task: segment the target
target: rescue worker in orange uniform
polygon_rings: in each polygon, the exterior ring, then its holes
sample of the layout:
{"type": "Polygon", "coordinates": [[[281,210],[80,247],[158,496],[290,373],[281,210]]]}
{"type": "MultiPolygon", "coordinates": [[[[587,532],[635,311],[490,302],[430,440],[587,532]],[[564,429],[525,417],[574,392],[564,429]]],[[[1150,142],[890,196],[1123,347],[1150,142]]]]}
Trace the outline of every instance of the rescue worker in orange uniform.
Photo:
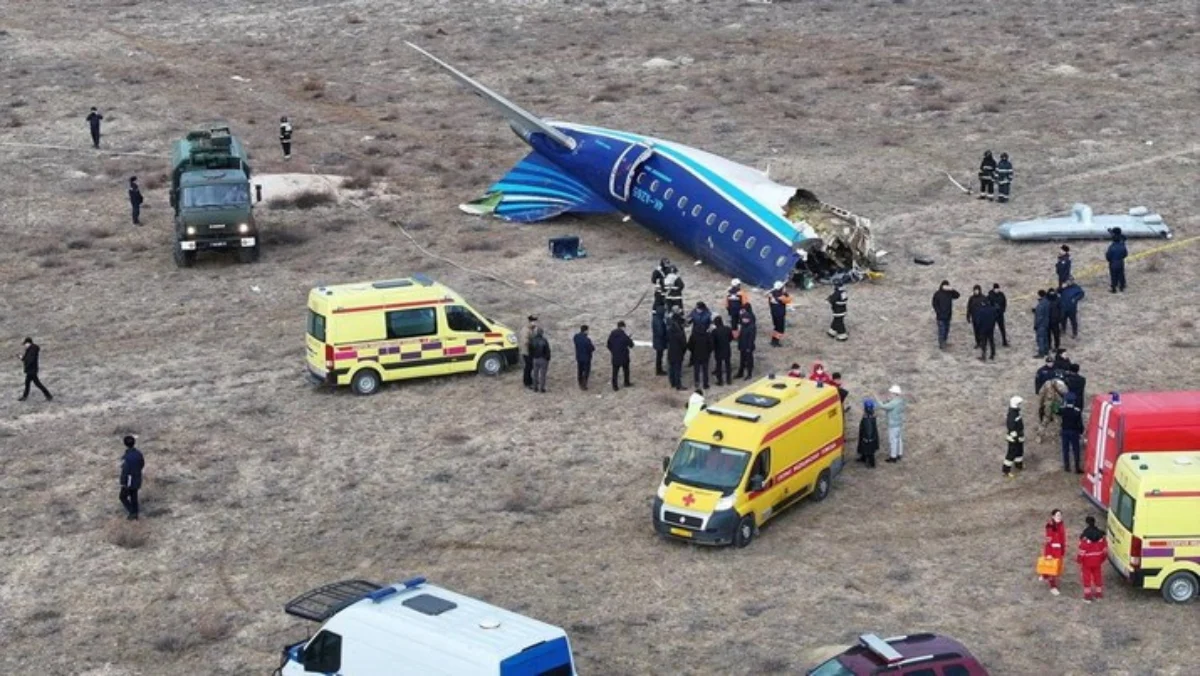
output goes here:
{"type": "Polygon", "coordinates": [[[1103,565],[1107,558],[1107,544],[1104,532],[1096,526],[1095,517],[1087,516],[1086,521],[1087,525],[1081,535],[1079,542],[1077,560],[1081,568],[1082,582],[1085,601],[1098,600],[1103,597],[1103,565]]]}
{"type": "Polygon", "coordinates": [[[770,313],[773,325],[772,329],[770,345],[774,347],[781,347],[785,329],[786,311],[792,300],[790,295],[784,288],[783,282],[776,281],[771,291],[767,294],[770,313]]]}
{"type": "Polygon", "coordinates": [[[1058,596],[1060,592],[1058,587],[1062,569],[1062,562],[1065,557],[1066,530],[1061,511],[1056,509],[1051,512],[1050,518],[1044,527],[1045,535],[1042,556],[1057,559],[1059,563],[1059,575],[1052,576],[1043,574],[1042,578],[1048,583],[1052,595],[1058,596]]]}

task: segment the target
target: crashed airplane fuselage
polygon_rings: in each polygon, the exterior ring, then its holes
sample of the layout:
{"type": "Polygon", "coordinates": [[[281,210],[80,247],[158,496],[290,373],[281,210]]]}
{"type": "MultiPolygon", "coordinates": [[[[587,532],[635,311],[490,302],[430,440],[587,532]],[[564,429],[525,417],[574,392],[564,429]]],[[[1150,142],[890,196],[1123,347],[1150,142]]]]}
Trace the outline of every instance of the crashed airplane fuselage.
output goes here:
{"type": "Polygon", "coordinates": [[[841,259],[845,267],[872,268],[877,264],[867,220],[810,199],[813,210],[789,209],[803,191],[773,182],[763,172],[685,145],[638,134],[573,123],[545,121],[525,111],[416,46],[410,44],[502,112],[513,129],[533,150],[488,190],[486,196],[462,207],[470,213],[489,213],[517,222],[541,221],[565,213],[606,213],[619,211],[686,252],[743,281],[762,287],[791,279],[802,249],[850,252],[841,259]]]}

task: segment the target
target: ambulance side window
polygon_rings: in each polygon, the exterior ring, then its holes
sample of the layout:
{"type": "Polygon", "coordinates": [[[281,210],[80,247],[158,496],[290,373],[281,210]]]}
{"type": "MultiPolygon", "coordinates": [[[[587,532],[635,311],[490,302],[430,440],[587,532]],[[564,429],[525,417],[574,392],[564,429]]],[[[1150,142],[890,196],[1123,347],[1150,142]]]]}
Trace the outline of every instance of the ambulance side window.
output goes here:
{"type": "Polygon", "coordinates": [[[454,305],[445,307],[446,319],[448,328],[452,331],[461,332],[485,333],[489,330],[486,325],[470,310],[463,306],[454,305]]]}
{"type": "Polygon", "coordinates": [[[326,673],[333,673],[340,670],[341,662],[342,636],[329,631],[321,631],[310,642],[304,650],[303,659],[304,668],[307,672],[326,673]]]}
{"type": "Polygon", "coordinates": [[[757,477],[765,483],[770,475],[770,448],[762,450],[756,458],[749,476],[752,479],[757,477]]]}
{"type": "Polygon", "coordinates": [[[386,312],[387,338],[391,339],[415,337],[433,335],[437,333],[436,309],[434,307],[386,312]]]}

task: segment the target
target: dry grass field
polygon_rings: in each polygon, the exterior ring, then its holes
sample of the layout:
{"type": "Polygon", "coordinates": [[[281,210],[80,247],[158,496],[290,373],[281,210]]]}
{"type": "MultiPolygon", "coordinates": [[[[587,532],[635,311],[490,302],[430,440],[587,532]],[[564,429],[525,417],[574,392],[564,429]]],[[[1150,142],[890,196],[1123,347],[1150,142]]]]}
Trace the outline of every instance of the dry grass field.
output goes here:
{"type": "MultiPolygon", "coordinates": [[[[0,340],[8,361],[0,404],[0,669],[6,673],[132,675],[269,673],[281,647],[311,629],[281,612],[284,601],[315,585],[355,576],[386,583],[415,575],[567,628],[583,674],[777,674],[802,672],[822,650],[868,632],[938,631],[961,639],[996,674],[1195,674],[1198,612],[1125,587],[1110,569],[1105,601],[1085,606],[1073,564],[1057,599],[1032,575],[1046,513],[1064,508],[1073,543],[1091,509],[1059,466],[1056,446],[1029,444],[1030,467],[1015,482],[1001,482],[1004,409],[1012,393],[1032,399],[1033,351],[1029,294],[1051,279],[1057,244],[1011,245],[994,237],[1000,219],[1058,212],[1085,200],[1100,214],[1144,204],[1163,214],[1180,239],[1200,234],[1195,185],[1200,171],[1197,16],[1193,0],[999,3],[929,0],[856,2],[340,1],[0,0],[0,284],[0,340]],[[829,342],[824,292],[799,293],[785,349],[759,348],[764,368],[821,359],[843,373],[855,400],[899,382],[912,395],[905,462],[868,471],[851,462],[825,503],[803,505],[771,524],[747,550],[702,550],[657,539],[648,518],[661,461],[679,435],[685,398],[652,376],[652,354],[635,353],[633,390],[575,389],[569,337],[582,321],[600,335],[627,316],[635,338],[649,338],[647,306],[632,309],[657,258],[683,255],[617,216],[518,226],[458,212],[526,152],[492,112],[402,44],[413,40],[539,114],[672,138],[752,165],[875,220],[879,242],[894,255],[886,280],[850,288],[849,343],[829,342]],[[370,399],[315,390],[303,379],[305,295],[314,284],[399,276],[426,271],[510,326],[537,311],[555,348],[548,397],[528,393],[513,372],[493,381],[471,376],[392,386],[370,399]],[[226,118],[251,146],[257,172],[312,171],[353,176],[364,190],[336,205],[262,211],[263,259],[252,266],[217,257],[180,271],[171,262],[166,153],[171,139],[211,118],[226,118]],[[937,351],[929,297],[943,277],[962,290],[999,281],[1009,292],[1013,346],[985,365],[972,354],[960,304],[949,351],[937,351]],[[969,179],[984,148],[1013,155],[1016,201],[1004,207],[964,198],[940,171],[969,179]],[[116,497],[121,434],[136,431],[147,460],[142,522],[128,526],[116,497]],[[57,398],[19,402],[21,338],[28,334],[42,344],[42,378],[57,398]],[[548,259],[546,238],[579,233],[591,257],[569,262],[548,259]],[[130,226],[123,184],[136,172],[147,195],[142,228],[130,226]],[[297,128],[294,158],[285,165],[275,142],[276,120],[286,113],[297,128]],[[106,115],[102,151],[92,151],[83,118],[94,104],[106,115]],[[692,60],[672,68],[643,68],[650,57],[692,60]],[[461,267],[422,255],[404,233],[461,267]],[[936,258],[931,268],[910,263],[916,252],[936,258]]],[[[1182,247],[1130,265],[1128,293],[1112,296],[1099,276],[1086,279],[1081,338],[1067,343],[1095,392],[1200,386],[1200,246],[1182,247]]],[[[727,279],[715,270],[685,266],[689,300],[717,301],[727,279]]],[[[1104,242],[1076,245],[1078,269],[1102,260],[1104,242]]],[[[1161,243],[1133,241],[1134,254],[1161,243]]]]}

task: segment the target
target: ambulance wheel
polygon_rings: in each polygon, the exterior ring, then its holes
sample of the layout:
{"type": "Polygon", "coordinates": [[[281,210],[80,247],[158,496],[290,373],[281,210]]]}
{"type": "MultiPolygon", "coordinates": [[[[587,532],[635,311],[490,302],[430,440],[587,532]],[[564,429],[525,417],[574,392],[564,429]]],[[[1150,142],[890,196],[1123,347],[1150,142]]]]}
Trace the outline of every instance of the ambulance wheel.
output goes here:
{"type": "Polygon", "coordinates": [[[477,369],[480,374],[491,376],[496,376],[500,374],[503,369],[504,361],[502,357],[496,352],[488,352],[480,358],[477,369]]]}
{"type": "Polygon", "coordinates": [[[381,381],[378,373],[371,368],[363,368],[354,375],[351,382],[351,388],[356,394],[363,395],[371,395],[378,391],[381,381]]]}
{"type": "Polygon", "coordinates": [[[1165,600],[1171,603],[1186,603],[1195,599],[1200,590],[1200,582],[1195,575],[1186,571],[1181,571],[1172,574],[1166,579],[1162,587],[1162,593],[1165,600]]]}
{"type": "Polygon", "coordinates": [[[177,242],[174,249],[174,261],[177,267],[184,268],[190,267],[194,264],[196,252],[192,250],[182,250],[177,242]]]}
{"type": "Polygon", "coordinates": [[[753,539],[755,532],[755,520],[753,514],[748,514],[741,519],[738,524],[735,531],[733,543],[736,548],[743,548],[749,545],[753,539]]]}
{"type": "Polygon", "coordinates": [[[252,247],[243,247],[238,249],[238,258],[240,263],[252,263],[257,261],[259,257],[259,247],[257,244],[252,247]]]}
{"type": "Polygon", "coordinates": [[[820,473],[813,488],[813,500],[818,502],[824,500],[829,494],[831,487],[831,472],[827,469],[820,473]]]}

